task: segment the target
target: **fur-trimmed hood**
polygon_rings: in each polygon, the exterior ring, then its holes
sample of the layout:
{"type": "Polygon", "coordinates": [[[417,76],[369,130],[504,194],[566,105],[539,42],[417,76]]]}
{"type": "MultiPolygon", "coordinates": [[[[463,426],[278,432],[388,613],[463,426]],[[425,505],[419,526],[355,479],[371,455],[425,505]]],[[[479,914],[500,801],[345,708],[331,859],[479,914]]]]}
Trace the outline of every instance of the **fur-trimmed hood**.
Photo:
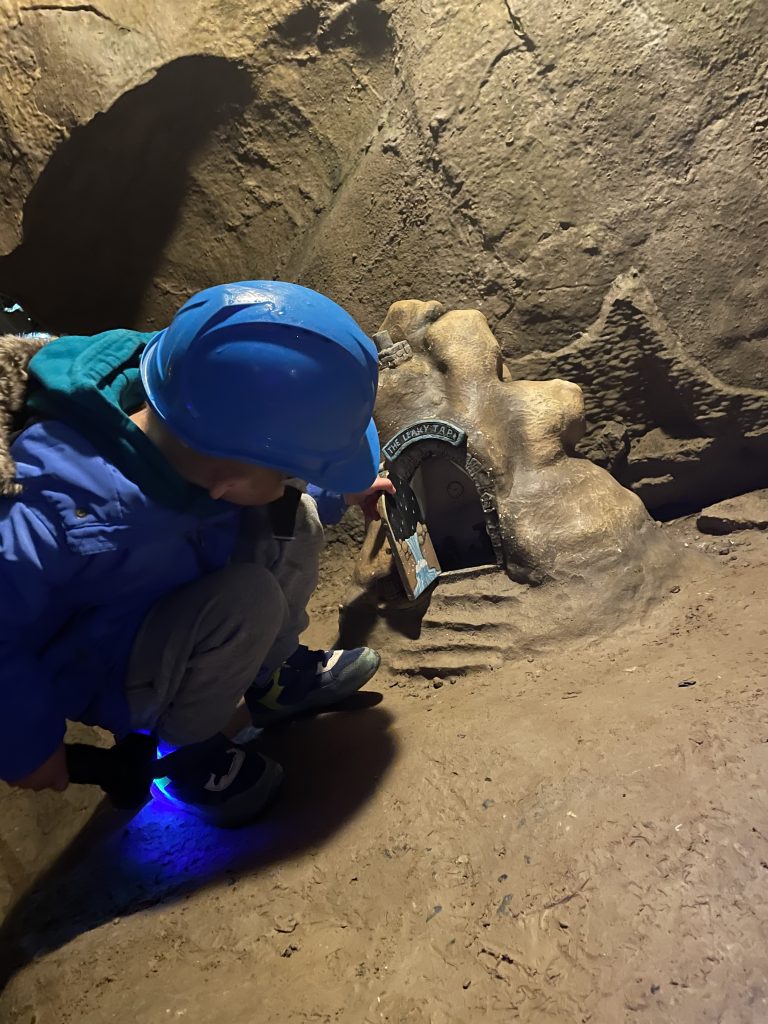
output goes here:
{"type": "Polygon", "coordinates": [[[13,436],[23,425],[28,383],[28,365],[33,356],[54,338],[44,337],[29,337],[6,334],[0,336],[0,496],[17,496],[23,489],[16,479],[16,467],[10,452],[13,436]]]}
{"type": "Polygon", "coordinates": [[[188,482],[173,469],[160,451],[130,419],[130,413],[141,407],[145,399],[140,373],[140,360],[145,347],[156,334],[123,329],[115,329],[91,336],[70,335],[56,339],[55,344],[45,345],[46,339],[23,337],[12,339],[8,346],[7,371],[2,380],[9,397],[0,396],[0,404],[5,407],[1,434],[5,449],[1,486],[6,496],[17,497],[22,487],[9,448],[14,432],[24,428],[32,420],[62,422],[90,442],[108,462],[143,490],[149,498],[162,504],[206,516],[219,514],[221,506],[202,488],[188,482]]]}

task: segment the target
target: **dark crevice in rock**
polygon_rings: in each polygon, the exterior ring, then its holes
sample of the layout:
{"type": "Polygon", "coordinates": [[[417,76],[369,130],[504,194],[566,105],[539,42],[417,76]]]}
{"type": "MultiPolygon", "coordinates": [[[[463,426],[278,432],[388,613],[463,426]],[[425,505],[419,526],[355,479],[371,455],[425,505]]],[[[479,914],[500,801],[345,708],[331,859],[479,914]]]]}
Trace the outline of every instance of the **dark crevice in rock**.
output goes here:
{"type": "Polygon", "coordinates": [[[353,0],[342,6],[341,10],[321,31],[318,41],[319,48],[324,51],[333,49],[339,46],[352,45],[361,53],[371,57],[379,56],[393,49],[393,39],[388,12],[383,11],[373,0],[353,0]]]}
{"type": "Polygon", "coordinates": [[[312,42],[316,40],[321,21],[320,12],[313,6],[307,5],[290,14],[277,28],[277,34],[292,44],[312,42]]]}
{"type": "Polygon", "coordinates": [[[525,30],[522,21],[519,16],[514,13],[510,4],[509,0],[504,0],[509,20],[517,36],[521,39],[527,50],[534,52],[537,48],[535,43],[525,30]]]}
{"type": "Polygon", "coordinates": [[[41,4],[31,4],[23,5],[19,10],[23,12],[73,12],[90,13],[104,20],[114,23],[113,19],[98,8],[92,4],[84,4],[68,5],[52,3],[43,3],[41,4]]]}
{"type": "Polygon", "coordinates": [[[620,276],[608,292],[599,319],[571,345],[552,353],[539,352],[508,363],[513,376],[541,379],[563,378],[580,384],[585,392],[588,429],[578,451],[611,471],[621,483],[633,490],[660,518],[674,518],[719,500],[768,484],[768,419],[764,390],[730,387],[687,354],[660,314],[636,270],[620,276]]]}
{"type": "Polygon", "coordinates": [[[490,80],[495,69],[502,60],[511,55],[519,48],[515,45],[510,45],[502,48],[494,57],[490,63],[485,74],[480,82],[478,91],[481,92],[490,80]]]}

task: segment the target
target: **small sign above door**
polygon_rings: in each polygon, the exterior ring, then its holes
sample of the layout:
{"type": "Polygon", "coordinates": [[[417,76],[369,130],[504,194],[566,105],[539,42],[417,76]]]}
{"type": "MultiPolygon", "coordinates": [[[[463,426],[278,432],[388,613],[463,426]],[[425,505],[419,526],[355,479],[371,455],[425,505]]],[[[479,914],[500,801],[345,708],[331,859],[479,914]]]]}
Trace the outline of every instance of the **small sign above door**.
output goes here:
{"type": "Polygon", "coordinates": [[[383,455],[388,461],[392,461],[408,447],[417,441],[430,440],[445,442],[455,447],[460,446],[466,439],[466,433],[457,426],[446,421],[438,420],[423,420],[412,424],[404,428],[391,438],[382,448],[383,455]]]}

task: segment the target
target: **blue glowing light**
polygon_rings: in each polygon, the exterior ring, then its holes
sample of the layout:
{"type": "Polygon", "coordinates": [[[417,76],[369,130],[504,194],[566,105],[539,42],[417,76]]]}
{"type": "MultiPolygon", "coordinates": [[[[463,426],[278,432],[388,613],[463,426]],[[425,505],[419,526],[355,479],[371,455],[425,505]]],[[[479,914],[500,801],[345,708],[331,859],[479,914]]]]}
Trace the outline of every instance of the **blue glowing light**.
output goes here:
{"type": "MultiPolygon", "coordinates": [[[[169,790],[172,781],[167,777],[154,780],[151,787],[152,798],[134,818],[124,833],[120,845],[120,873],[128,889],[134,888],[144,896],[147,890],[160,895],[211,881],[224,873],[251,871],[269,859],[269,849],[280,847],[284,843],[285,823],[264,820],[236,830],[221,829],[200,819],[186,804],[169,790]]],[[[160,742],[157,748],[158,758],[174,752],[174,746],[160,742]]]]}
{"type": "MultiPolygon", "coordinates": [[[[186,809],[184,802],[167,790],[171,783],[171,779],[167,777],[161,777],[154,780],[150,788],[150,792],[153,798],[161,801],[166,801],[176,808],[186,809]]],[[[156,755],[159,759],[175,751],[176,747],[159,739],[156,755]]]]}

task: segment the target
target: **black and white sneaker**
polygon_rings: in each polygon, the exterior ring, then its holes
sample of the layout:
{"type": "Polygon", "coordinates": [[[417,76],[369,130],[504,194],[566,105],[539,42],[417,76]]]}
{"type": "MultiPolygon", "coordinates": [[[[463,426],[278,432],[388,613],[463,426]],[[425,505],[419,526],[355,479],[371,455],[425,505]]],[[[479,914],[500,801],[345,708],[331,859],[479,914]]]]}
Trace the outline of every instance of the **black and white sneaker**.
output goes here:
{"type": "Polygon", "coordinates": [[[208,822],[221,827],[237,827],[248,823],[264,811],[275,795],[283,779],[283,770],[278,763],[264,756],[252,748],[240,745],[220,734],[211,740],[179,749],[170,758],[172,769],[169,777],[155,779],[152,792],[208,822]]]}
{"type": "Polygon", "coordinates": [[[349,650],[311,650],[301,645],[287,661],[268,678],[258,678],[246,693],[245,698],[253,725],[259,728],[267,727],[278,721],[305,713],[329,709],[354,693],[369,681],[380,667],[381,659],[377,652],[366,647],[349,650]]]}

